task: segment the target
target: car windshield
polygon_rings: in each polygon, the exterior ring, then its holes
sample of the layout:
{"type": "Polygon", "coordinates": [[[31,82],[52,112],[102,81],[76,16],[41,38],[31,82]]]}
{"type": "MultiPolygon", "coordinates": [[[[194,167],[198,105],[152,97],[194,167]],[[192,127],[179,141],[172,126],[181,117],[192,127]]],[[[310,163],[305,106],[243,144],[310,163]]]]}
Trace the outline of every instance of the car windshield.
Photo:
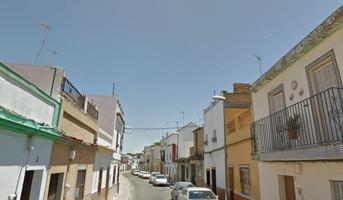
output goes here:
{"type": "Polygon", "coordinates": [[[187,187],[188,188],[189,187],[193,187],[193,184],[189,182],[180,182],[178,185],[178,189],[181,189],[187,187]]]}
{"type": "Polygon", "coordinates": [[[167,178],[163,175],[156,175],[156,179],[164,179],[167,178]]]}
{"type": "Polygon", "coordinates": [[[216,198],[214,194],[210,191],[190,191],[189,194],[189,199],[214,199],[216,198]]]}

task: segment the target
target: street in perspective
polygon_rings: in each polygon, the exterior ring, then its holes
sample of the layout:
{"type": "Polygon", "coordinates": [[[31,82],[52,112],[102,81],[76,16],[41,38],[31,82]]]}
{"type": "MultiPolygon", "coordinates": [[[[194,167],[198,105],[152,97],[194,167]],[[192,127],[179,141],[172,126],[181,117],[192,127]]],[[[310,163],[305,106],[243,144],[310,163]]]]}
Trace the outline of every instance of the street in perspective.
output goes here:
{"type": "Polygon", "coordinates": [[[341,0],[326,1],[322,0],[280,1],[266,0],[252,1],[198,0],[116,0],[104,1],[84,0],[32,1],[13,0],[1,2],[0,11],[1,37],[0,45],[0,200],[343,200],[343,5],[341,0]]]}

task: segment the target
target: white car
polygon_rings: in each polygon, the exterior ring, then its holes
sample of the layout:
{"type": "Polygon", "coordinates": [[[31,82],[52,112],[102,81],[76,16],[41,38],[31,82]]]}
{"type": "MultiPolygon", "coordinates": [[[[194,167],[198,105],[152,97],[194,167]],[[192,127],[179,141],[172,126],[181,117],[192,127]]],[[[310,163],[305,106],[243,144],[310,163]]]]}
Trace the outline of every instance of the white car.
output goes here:
{"type": "Polygon", "coordinates": [[[143,172],[141,178],[145,179],[149,179],[151,175],[150,176],[150,172],[143,172]]]}
{"type": "Polygon", "coordinates": [[[139,170],[133,170],[132,173],[132,175],[137,176],[138,176],[139,172],[139,170]]]}
{"type": "Polygon", "coordinates": [[[154,180],[156,175],[161,174],[158,172],[152,172],[150,178],[149,179],[149,183],[153,183],[154,180]]]}
{"type": "Polygon", "coordinates": [[[152,182],[154,186],[160,186],[158,185],[164,186],[168,186],[169,184],[167,179],[165,175],[157,174],[159,175],[156,175],[153,182],[152,182]]]}
{"type": "Polygon", "coordinates": [[[143,174],[145,171],[139,171],[138,176],[139,177],[141,178],[143,174]]]}
{"type": "Polygon", "coordinates": [[[174,200],[178,200],[178,196],[182,191],[184,188],[191,187],[196,187],[190,182],[177,182],[170,188],[172,189],[171,192],[171,199],[174,200]]]}
{"type": "Polygon", "coordinates": [[[215,195],[210,189],[201,187],[188,187],[190,188],[185,188],[181,193],[178,198],[178,200],[218,200],[218,196],[215,195]]]}

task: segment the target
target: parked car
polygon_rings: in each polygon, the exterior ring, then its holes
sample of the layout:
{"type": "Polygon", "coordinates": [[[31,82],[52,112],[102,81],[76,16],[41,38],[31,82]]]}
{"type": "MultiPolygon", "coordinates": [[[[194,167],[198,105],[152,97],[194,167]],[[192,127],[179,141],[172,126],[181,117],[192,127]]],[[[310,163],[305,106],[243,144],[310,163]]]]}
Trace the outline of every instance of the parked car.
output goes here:
{"type": "Polygon", "coordinates": [[[151,175],[150,176],[150,172],[143,172],[142,176],[140,177],[144,179],[149,179],[151,175]]]}
{"type": "Polygon", "coordinates": [[[150,178],[149,179],[149,183],[153,183],[154,179],[156,175],[161,174],[158,172],[152,172],[150,178]]]}
{"type": "Polygon", "coordinates": [[[138,176],[140,179],[145,171],[139,171],[138,176]]]}
{"type": "Polygon", "coordinates": [[[164,186],[168,186],[169,184],[167,179],[165,175],[158,174],[156,175],[155,176],[155,177],[152,183],[153,183],[154,186],[161,186],[159,185],[164,186]]]}
{"type": "Polygon", "coordinates": [[[135,170],[131,173],[133,174],[131,175],[138,176],[139,172],[139,170],[135,170]]]}
{"type": "Polygon", "coordinates": [[[218,200],[218,196],[215,195],[210,189],[201,187],[191,187],[187,188],[184,188],[180,194],[178,198],[178,200],[218,200]]]}
{"type": "Polygon", "coordinates": [[[170,188],[172,188],[171,192],[171,196],[172,200],[178,200],[179,193],[181,193],[184,188],[193,187],[195,186],[190,182],[176,182],[173,187],[170,188]]]}

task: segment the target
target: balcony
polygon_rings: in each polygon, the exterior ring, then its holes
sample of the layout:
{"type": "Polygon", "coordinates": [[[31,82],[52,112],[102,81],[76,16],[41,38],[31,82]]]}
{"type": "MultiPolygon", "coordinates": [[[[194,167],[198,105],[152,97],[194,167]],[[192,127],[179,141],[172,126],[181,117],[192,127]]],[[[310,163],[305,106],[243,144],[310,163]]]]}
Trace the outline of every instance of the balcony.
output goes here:
{"type": "Polygon", "coordinates": [[[343,88],[330,88],[284,109],[259,120],[254,122],[252,126],[253,134],[253,154],[255,159],[262,160],[296,160],[337,159],[342,159],[343,155],[343,88]]]}
{"type": "MultiPolygon", "coordinates": [[[[63,93],[69,97],[69,99],[76,103],[82,110],[84,109],[86,101],[86,97],[80,93],[77,89],[68,79],[64,77],[62,83],[62,89],[63,93]]],[[[95,107],[94,105],[87,101],[86,112],[88,114],[93,118],[96,120],[98,119],[98,112],[95,107]]]]}

